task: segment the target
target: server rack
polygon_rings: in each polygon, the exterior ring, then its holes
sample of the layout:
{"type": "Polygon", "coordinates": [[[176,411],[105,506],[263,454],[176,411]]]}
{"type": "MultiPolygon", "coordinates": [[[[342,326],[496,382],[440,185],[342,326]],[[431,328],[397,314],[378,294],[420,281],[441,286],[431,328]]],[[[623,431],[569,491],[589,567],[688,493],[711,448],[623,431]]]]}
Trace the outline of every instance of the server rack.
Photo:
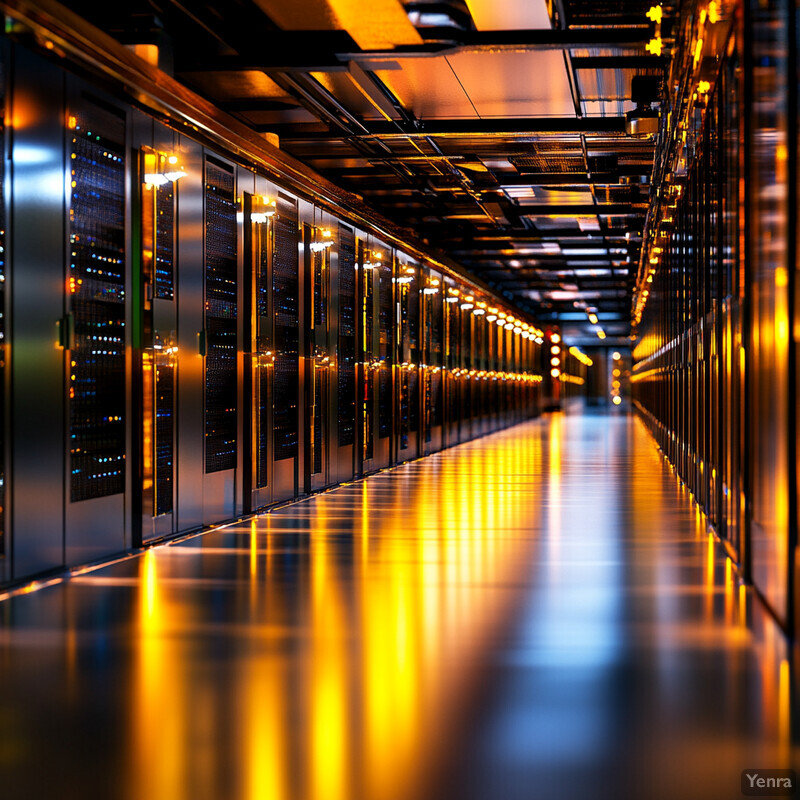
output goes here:
{"type": "MultiPolygon", "coordinates": [[[[439,266],[390,244],[346,211],[301,195],[273,175],[259,173],[241,152],[231,152],[186,129],[179,120],[155,119],[105,80],[102,90],[38,53],[5,41],[2,50],[13,84],[7,118],[15,122],[1,170],[8,263],[2,263],[0,332],[4,342],[24,341],[24,357],[0,359],[0,382],[11,425],[0,424],[3,526],[0,579],[3,583],[122,552],[131,547],[226,520],[452,444],[489,429],[481,418],[497,405],[487,402],[492,328],[476,311],[499,301],[439,266]]],[[[539,413],[535,402],[524,413],[539,413]]]]}
{"type": "Polygon", "coordinates": [[[687,15],[680,18],[681,33],[670,85],[695,87],[698,75],[707,83],[709,92],[668,95],[668,119],[684,131],[658,164],[666,189],[654,216],[636,309],[640,316],[633,377],[635,400],[673,464],[724,543],[729,554],[788,631],[797,625],[797,407],[795,318],[797,201],[794,192],[797,170],[797,87],[794,78],[796,12],[786,1],[765,5],[748,1],[731,5],[731,12],[712,26],[706,38],[715,56],[698,61],[690,51],[692,23],[687,15]]]}

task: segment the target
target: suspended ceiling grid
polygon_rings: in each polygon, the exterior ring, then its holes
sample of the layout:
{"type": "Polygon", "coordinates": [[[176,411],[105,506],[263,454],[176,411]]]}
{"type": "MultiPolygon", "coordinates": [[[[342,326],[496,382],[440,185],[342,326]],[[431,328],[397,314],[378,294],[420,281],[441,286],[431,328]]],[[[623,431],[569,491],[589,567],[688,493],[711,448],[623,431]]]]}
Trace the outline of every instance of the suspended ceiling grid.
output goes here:
{"type": "Polygon", "coordinates": [[[561,325],[569,342],[595,344],[599,328],[607,335],[606,343],[623,344],[629,333],[631,294],[647,207],[654,146],[652,137],[627,135],[624,115],[632,110],[631,80],[636,75],[662,76],[665,62],[644,49],[654,30],[646,15],[650,3],[555,0],[441,0],[401,4],[398,0],[230,0],[224,3],[137,0],[106,9],[80,0],[69,7],[126,43],[154,42],[160,45],[163,63],[181,81],[260,132],[279,136],[280,146],[338,184],[358,194],[385,215],[453,258],[526,311],[561,325]],[[590,323],[588,314],[597,313],[598,325],[590,323]]]}

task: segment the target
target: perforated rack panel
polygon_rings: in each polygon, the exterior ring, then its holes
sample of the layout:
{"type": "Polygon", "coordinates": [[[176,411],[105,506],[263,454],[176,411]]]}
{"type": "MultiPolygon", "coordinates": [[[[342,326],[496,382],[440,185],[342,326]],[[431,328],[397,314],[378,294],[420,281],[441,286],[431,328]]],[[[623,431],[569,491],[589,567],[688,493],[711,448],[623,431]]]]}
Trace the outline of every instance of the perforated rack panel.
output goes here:
{"type": "Polygon", "coordinates": [[[378,426],[379,438],[387,438],[391,432],[392,401],[391,382],[391,352],[393,323],[392,314],[392,269],[390,265],[384,264],[379,269],[379,313],[380,367],[378,379],[378,426]]]}
{"type": "Polygon", "coordinates": [[[160,299],[172,300],[174,296],[174,242],[175,220],[175,194],[173,182],[168,182],[156,188],[156,229],[155,296],[160,299]]]}
{"type": "Polygon", "coordinates": [[[314,326],[320,326],[325,325],[327,321],[326,306],[326,300],[323,288],[323,282],[325,278],[323,267],[324,265],[325,253],[321,251],[312,252],[314,283],[314,326]]]}
{"type": "Polygon", "coordinates": [[[368,255],[368,251],[360,244],[362,267],[362,298],[363,352],[362,362],[364,366],[363,373],[363,385],[359,391],[362,407],[363,435],[363,456],[366,461],[374,458],[374,428],[373,424],[374,410],[374,397],[375,377],[373,367],[375,355],[374,344],[374,270],[365,268],[363,264],[368,255]]]}
{"type": "Polygon", "coordinates": [[[237,233],[234,176],[232,168],[207,157],[205,189],[205,304],[206,356],[205,393],[205,464],[207,473],[235,468],[236,463],[237,431],[236,387],[237,315],[237,233]]]}
{"type": "Polygon", "coordinates": [[[273,298],[275,318],[275,339],[276,355],[274,369],[274,457],[276,461],[296,456],[298,444],[298,411],[299,351],[299,321],[298,244],[299,240],[297,207],[294,199],[279,194],[275,227],[275,237],[273,259],[273,298]]]}
{"type": "Polygon", "coordinates": [[[156,479],[156,514],[160,515],[173,511],[174,440],[174,419],[175,397],[174,386],[175,368],[171,363],[156,366],[156,395],[155,399],[156,421],[155,473],[156,479]]]}
{"type": "Polygon", "coordinates": [[[120,493],[124,490],[125,454],[125,118],[85,100],[70,120],[71,192],[69,210],[69,308],[75,330],[70,355],[69,422],[70,448],[70,497],[73,502],[120,493]]]}
{"type": "MultiPolygon", "coordinates": [[[[260,356],[265,356],[270,350],[271,337],[270,333],[271,321],[269,315],[270,267],[270,222],[258,223],[260,234],[257,238],[258,254],[255,281],[255,302],[257,315],[256,348],[260,356]]],[[[270,453],[269,446],[271,434],[270,422],[271,400],[270,392],[271,368],[262,360],[256,372],[257,390],[257,406],[255,410],[257,427],[256,488],[262,488],[268,486],[270,453]]]]}
{"type": "Polygon", "coordinates": [[[339,286],[338,389],[338,437],[340,446],[352,445],[355,441],[355,361],[356,339],[356,307],[355,238],[352,230],[342,226],[340,230],[339,265],[338,282],[339,286]]]}
{"type": "Polygon", "coordinates": [[[432,424],[439,427],[442,423],[442,372],[434,372],[431,377],[431,390],[432,412],[432,424]]]}

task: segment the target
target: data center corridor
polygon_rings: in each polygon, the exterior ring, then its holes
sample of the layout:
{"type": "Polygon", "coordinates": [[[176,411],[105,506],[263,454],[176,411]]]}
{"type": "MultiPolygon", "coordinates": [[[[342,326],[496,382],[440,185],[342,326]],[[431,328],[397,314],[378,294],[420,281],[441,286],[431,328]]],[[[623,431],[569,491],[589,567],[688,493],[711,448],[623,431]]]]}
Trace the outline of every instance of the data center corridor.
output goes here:
{"type": "Polygon", "coordinates": [[[0,696],[0,764],[4,797],[212,800],[224,797],[281,800],[417,800],[421,798],[722,798],[738,796],[742,767],[789,767],[793,757],[789,662],[785,639],[737,577],[640,419],[623,413],[552,414],[227,527],[161,547],[3,602],[0,654],[5,690],[0,696]]]}

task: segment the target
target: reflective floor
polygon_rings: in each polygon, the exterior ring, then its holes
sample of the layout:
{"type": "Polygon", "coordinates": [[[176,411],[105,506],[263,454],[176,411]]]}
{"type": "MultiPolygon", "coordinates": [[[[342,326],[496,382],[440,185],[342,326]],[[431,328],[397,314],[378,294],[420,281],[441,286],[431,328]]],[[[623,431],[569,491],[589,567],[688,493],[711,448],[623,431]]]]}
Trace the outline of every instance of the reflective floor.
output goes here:
{"type": "Polygon", "coordinates": [[[640,421],[623,415],[552,415],[381,474],[248,522],[220,529],[0,603],[0,798],[165,800],[494,800],[584,798],[739,798],[741,770],[785,767],[798,760],[790,712],[794,689],[784,640],[734,574],[640,421]]]}

